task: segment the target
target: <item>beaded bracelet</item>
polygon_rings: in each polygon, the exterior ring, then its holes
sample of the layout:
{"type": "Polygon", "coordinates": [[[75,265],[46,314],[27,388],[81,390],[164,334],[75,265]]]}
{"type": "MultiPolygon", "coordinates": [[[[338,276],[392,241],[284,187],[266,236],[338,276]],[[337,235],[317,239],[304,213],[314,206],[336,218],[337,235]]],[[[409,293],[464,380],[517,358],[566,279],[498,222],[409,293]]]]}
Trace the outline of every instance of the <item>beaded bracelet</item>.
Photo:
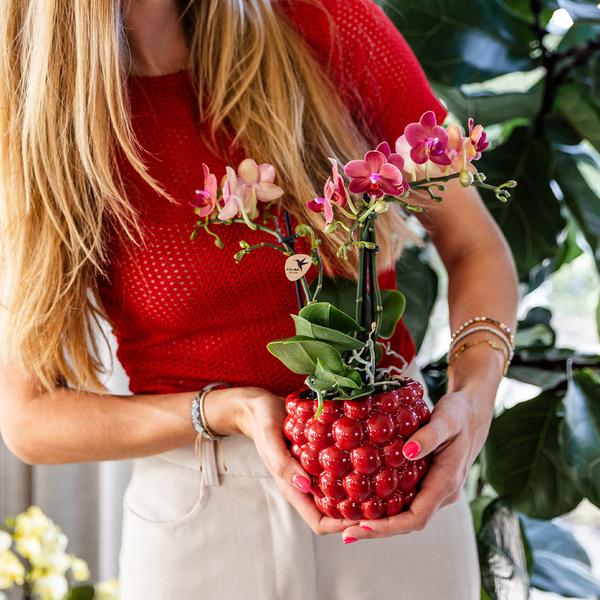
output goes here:
{"type": "Polygon", "coordinates": [[[506,349],[508,357],[508,360],[512,360],[514,353],[514,348],[511,342],[510,338],[508,338],[504,332],[494,327],[483,325],[468,328],[458,335],[452,340],[450,345],[449,354],[453,353],[453,348],[461,341],[475,333],[484,331],[492,334],[500,339],[504,345],[506,349]]]}
{"type": "Polygon", "coordinates": [[[505,360],[503,370],[503,374],[506,375],[510,364],[510,360],[509,356],[505,354],[503,348],[492,339],[487,338],[485,339],[477,340],[473,342],[466,342],[460,346],[458,350],[451,355],[448,362],[448,370],[452,369],[453,364],[458,358],[461,355],[470,348],[483,343],[487,343],[490,348],[503,354],[505,360]]]}
{"type": "Polygon", "coordinates": [[[201,390],[196,393],[192,401],[191,408],[191,417],[194,428],[201,436],[208,438],[212,440],[216,440],[225,436],[214,433],[207,424],[204,408],[205,397],[208,392],[218,388],[226,387],[230,387],[230,384],[223,382],[214,382],[206,386],[201,390]]]}
{"type": "Polygon", "coordinates": [[[479,323],[491,323],[497,327],[509,338],[510,343],[514,348],[515,341],[511,329],[499,320],[488,316],[476,316],[466,321],[458,328],[454,332],[451,337],[452,342],[461,333],[470,326],[479,323]]]}

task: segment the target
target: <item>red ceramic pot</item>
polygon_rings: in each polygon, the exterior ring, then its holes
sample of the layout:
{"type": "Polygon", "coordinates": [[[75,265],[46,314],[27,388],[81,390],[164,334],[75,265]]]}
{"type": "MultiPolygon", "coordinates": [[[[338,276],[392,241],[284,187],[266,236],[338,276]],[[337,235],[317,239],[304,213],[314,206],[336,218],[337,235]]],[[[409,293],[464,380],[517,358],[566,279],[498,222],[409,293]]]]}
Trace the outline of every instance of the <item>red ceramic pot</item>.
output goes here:
{"type": "Polygon", "coordinates": [[[284,422],[284,432],[291,445],[291,451],[312,478],[312,492],[317,506],[322,513],[334,518],[361,519],[375,519],[396,514],[408,508],[429,465],[429,456],[412,462],[401,453],[404,441],[430,420],[430,412],[423,399],[423,389],[420,383],[404,378],[395,389],[355,400],[325,400],[321,415],[315,419],[317,400],[310,397],[312,392],[305,388],[286,397],[287,416],[284,422]]]}

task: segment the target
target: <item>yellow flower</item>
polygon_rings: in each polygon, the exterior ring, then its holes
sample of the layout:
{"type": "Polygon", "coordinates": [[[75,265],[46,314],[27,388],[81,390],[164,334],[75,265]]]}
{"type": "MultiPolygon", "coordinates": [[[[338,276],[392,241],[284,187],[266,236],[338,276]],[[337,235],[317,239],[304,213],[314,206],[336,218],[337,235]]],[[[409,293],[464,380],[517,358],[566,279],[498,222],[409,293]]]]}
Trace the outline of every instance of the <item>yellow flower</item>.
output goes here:
{"type": "Polygon", "coordinates": [[[9,550],[12,544],[12,537],[9,533],[0,530],[0,552],[3,552],[9,550]]]}
{"type": "Polygon", "coordinates": [[[51,574],[35,580],[32,586],[34,594],[41,600],[64,600],[64,598],[68,592],[68,584],[66,579],[64,576],[56,574],[51,574]]]}
{"type": "Polygon", "coordinates": [[[118,581],[113,578],[108,580],[98,583],[94,586],[95,593],[94,600],[118,600],[118,581]]]}
{"type": "Polygon", "coordinates": [[[42,551],[42,546],[39,539],[37,537],[29,536],[17,537],[15,541],[15,549],[20,555],[27,559],[33,564],[37,562],[42,551]]]}
{"type": "Polygon", "coordinates": [[[39,507],[34,505],[29,507],[26,511],[16,516],[15,523],[15,537],[41,537],[47,530],[51,524],[50,519],[43,513],[39,507]]]}
{"type": "Polygon", "coordinates": [[[0,553],[0,589],[7,589],[11,588],[13,584],[22,585],[24,581],[24,575],[25,573],[24,566],[14,553],[9,550],[6,550],[0,553]]]}
{"type": "Polygon", "coordinates": [[[79,558],[73,554],[70,555],[71,563],[70,567],[71,569],[71,573],[75,581],[84,581],[90,578],[90,574],[88,564],[84,560],[79,558]]]}

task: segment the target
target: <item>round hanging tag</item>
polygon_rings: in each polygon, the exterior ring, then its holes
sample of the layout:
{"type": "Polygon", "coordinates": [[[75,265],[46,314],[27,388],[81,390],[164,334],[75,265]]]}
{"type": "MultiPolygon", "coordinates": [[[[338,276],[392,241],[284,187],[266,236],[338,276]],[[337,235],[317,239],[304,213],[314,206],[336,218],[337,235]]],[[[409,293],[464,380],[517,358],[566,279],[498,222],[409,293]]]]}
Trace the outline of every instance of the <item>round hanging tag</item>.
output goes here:
{"type": "Polygon", "coordinates": [[[306,254],[296,254],[287,258],[285,265],[285,271],[287,279],[291,281],[297,281],[308,272],[312,263],[312,260],[310,256],[306,254]]]}

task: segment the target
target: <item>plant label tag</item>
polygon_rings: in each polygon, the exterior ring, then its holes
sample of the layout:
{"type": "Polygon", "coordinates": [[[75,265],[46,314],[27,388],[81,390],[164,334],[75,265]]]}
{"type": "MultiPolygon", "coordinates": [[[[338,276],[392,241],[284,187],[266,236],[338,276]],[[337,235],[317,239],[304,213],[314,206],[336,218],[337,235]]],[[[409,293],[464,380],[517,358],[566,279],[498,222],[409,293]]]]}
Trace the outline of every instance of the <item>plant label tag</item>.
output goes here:
{"type": "Polygon", "coordinates": [[[285,273],[288,280],[293,281],[297,281],[307,273],[311,267],[312,261],[311,257],[306,254],[296,254],[287,258],[285,265],[285,273]]]}

